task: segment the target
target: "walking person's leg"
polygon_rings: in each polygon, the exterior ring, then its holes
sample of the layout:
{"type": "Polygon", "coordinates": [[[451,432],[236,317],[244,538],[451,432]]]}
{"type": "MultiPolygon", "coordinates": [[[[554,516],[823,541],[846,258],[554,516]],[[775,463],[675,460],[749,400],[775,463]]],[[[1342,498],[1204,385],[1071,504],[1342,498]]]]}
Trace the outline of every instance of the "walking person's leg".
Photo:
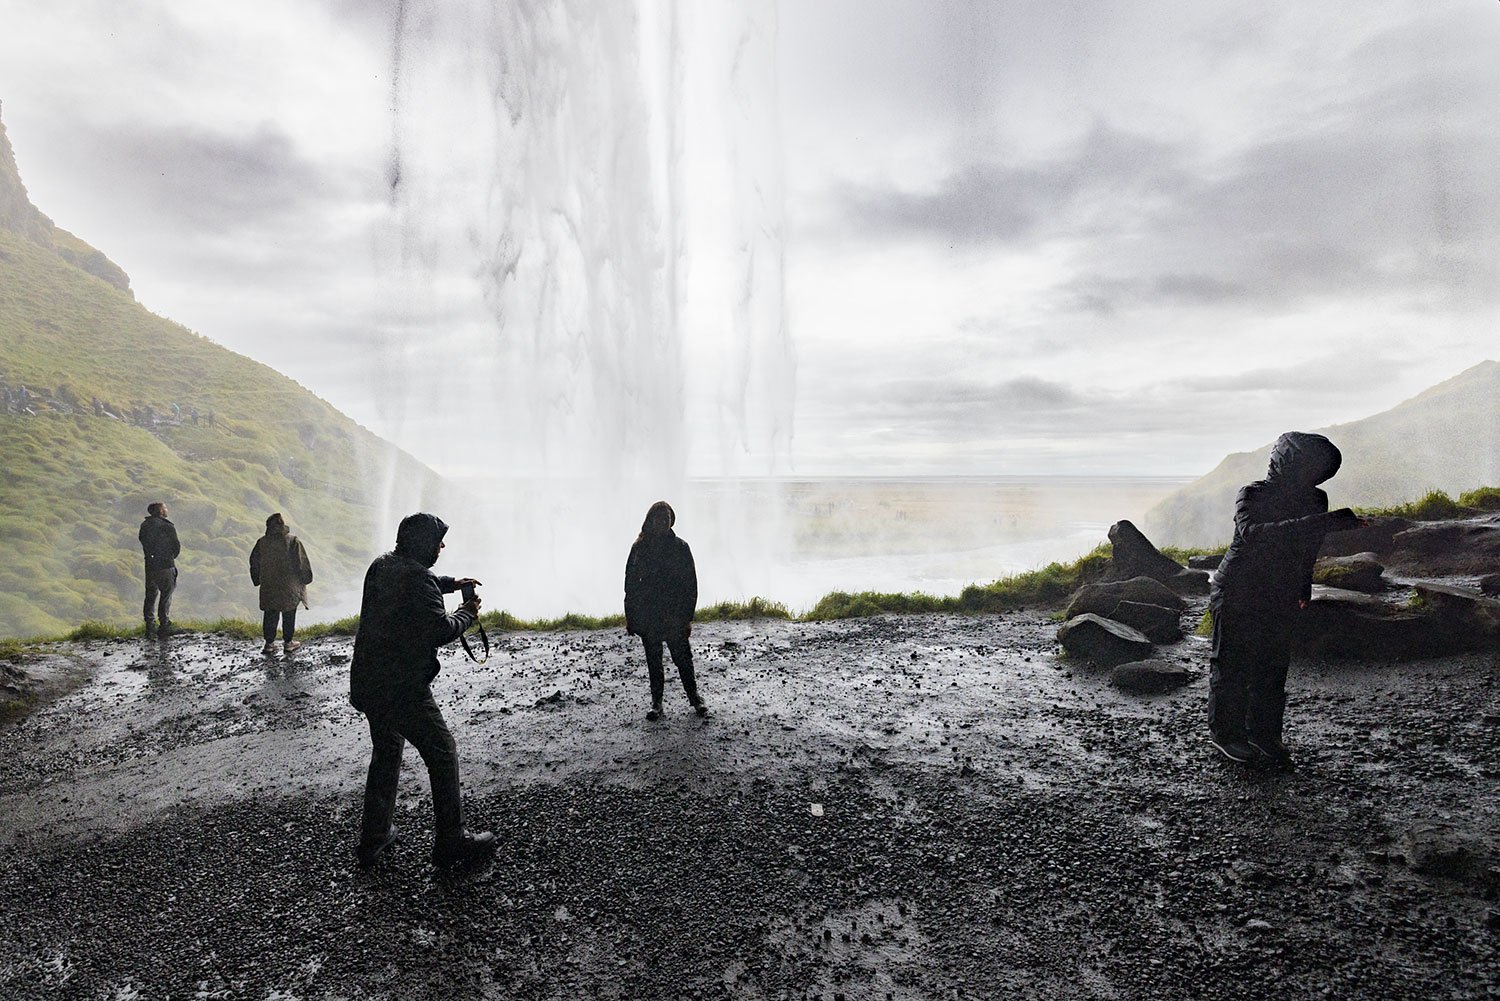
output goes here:
{"type": "Polygon", "coordinates": [[[270,654],[273,650],[279,613],[273,610],[263,612],[262,630],[264,642],[263,649],[263,654],[270,654]]]}
{"type": "Polygon", "coordinates": [[[1213,744],[1227,757],[1241,763],[1251,760],[1253,752],[1246,741],[1247,684],[1248,662],[1254,658],[1254,642],[1251,623],[1221,602],[1213,602],[1210,607],[1213,621],[1213,636],[1207,709],[1208,724],[1213,744]]]}
{"type": "Polygon", "coordinates": [[[147,639],[155,638],[157,630],[157,622],[155,612],[158,595],[155,573],[148,567],[145,572],[143,615],[147,639]]]}
{"type": "Polygon", "coordinates": [[[660,716],[664,691],[664,677],[662,643],[662,637],[654,634],[641,634],[647,662],[651,700],[651,707],[647,714],[647,719],[654,720],[660,716]]]}
{"type": "Polygon", "coordinates": [[[383,850],[395,841],[395,830],[392,822],[405,739],[389,723],[375,716],[368,716],[372,746],[372,752],[364,795],[360,840],[356,853],[361,865],[372,865],[383,850]]]}
{"type": "Polygon", "coordinates": [[[163,632],[171,629],[170,609],[177,580],[178,572],[176,566],[161,571],[158,587],[160,594],[158,611],[159,627],[163,632]]]}
{"type": "Polygon", "coordinates": [[[284,651],[288,653],[300,648],[301,644],[294,639],[296,624],[296,609],[294,608],[280,613],[284,651]]]}
{"type": "Polygon", "coordinates": [[[403,712],[399,725],[406,738],[417,749],[428,769],[434,807],[435,833],[432,862],[441,867],[488,858],[495,849],[495,836],[490,832],[470,833],[465,829],[460,784],[456,743],[438,707],[429,692],[425,699],[413,704],[403,712]]]}
{"type": "Polygon", "coordinates": [[[1271,763],[1284,768],[1294,767],[1294,762],[1282,739],[1286,699],[1285,688],[1290,658],[1290,623],[1286,623],[1272,635],[1266,637],[1261,653],[1247,680],[1247,731],[1249,744],[1266,757],[1271,763]]]}
{"type": "Polygon", "coordinates": [[[698,692],[689,635],[685,629],[667,641],[669,650],[673,661],[677,668],[684,690],[691,705],[702,715],[706,714],[706,707],[698,692]]]}

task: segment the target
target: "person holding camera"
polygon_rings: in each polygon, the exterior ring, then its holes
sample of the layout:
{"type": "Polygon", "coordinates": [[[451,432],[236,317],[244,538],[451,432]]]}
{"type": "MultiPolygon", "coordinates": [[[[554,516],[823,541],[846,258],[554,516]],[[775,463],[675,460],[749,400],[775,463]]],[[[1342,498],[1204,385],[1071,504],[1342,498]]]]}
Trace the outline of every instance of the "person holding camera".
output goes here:
{"type": "Polygon", "coordinates": [[[651,506],[627,559],[624,585],[627,634],[640,636],[644,644],[650,682],[651,705],[646,718],[653,721],[660,718],[664,691],[662,644],[666,643],[689,701],[700,717],[707,714],[707,707],[698,693],[689,639],[697,600],[697,578],[690,546],[674,534],[675,513],[668,503],[660,500],[651,506]]]}
{"type": "Polygon", "coordinates": [[[489,832],[470,833],[464,826],[456,744],[429,687],[440,671],[436,649],[458,638],[477,620],[481,602],[473,590],[481,584],[472,578],[439,577],[431,569],[443,549],[448,526],[434,514],[418,513],[404,517],[398,528],[395,549],[375,559],[367,571],[351,666],[350,703],[367,716],[372,744],[357,857],[362,866],[370,866],[398,839],[392,822],[404,744],[410,741],[428,768],[434,806],[436,835],[431,859],[438,868],[482,860],[495,853],[495,836],[489,832]],[[466,599],[454,613],[447,613],[442,595],[463,589],[466,599]]]}
{"type": "Polygon", "coordinates": [[[1311,598],[1311,573],[1326,534],[1360,527],[1364,523],[1347,507],[1329,513],[1327,494],[1316,486],[1332,477],[1341,466],[1341,453],[1327,437],[1313,433],[1289,432],[1280,436],[1272,447],[1267,478],[1242,487],[1236,499],[1234,538],[1215,576],[1210,598],[1213,633],[1207,714],[1212,743],[1229,759],[1245,764],[1257,758],[1289,770],[1295,763],[1282,740],[1286,681],[1294,619],[1311,598]]]}
{"type": "Polygon", "coordinates": [[[282,514],[274,513],[266,519],[266,534],[256,542],[249,557],[249,567],[252,583],[259,588],[259,606],[263,613],[263,655],[269,656],[274,653],[274,643],[279,619],[282,631],[284,653],[290,654],[302,646],[294,639],[297,605],[306,603],[306,587],[314,580],[309,558],[301,540],[290,534],[282,514]]]}

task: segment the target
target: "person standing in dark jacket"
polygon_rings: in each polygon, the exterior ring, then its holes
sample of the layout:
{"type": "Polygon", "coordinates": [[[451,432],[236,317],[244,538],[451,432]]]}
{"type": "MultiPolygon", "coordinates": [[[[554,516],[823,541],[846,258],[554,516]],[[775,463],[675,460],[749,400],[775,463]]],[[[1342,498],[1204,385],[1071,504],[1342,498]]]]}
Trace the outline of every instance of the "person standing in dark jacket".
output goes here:
{"type": "Polygon", "coordinates": [[[249,558],[251,582],[259,588],[259,606],[263,613],[264,655],[273,654],[278,618],[282,627],[284,653],[290,654],[301,646],[294,638],[297,606],[306,601],[306,586],[312,582],[313,575],[306,549],[297,537],[290,534],[282,514],[274,513],[266,519],[266,534],[255,543],[249,558]]]}
{"type": "Polygon", "coordinates": [[[1282,740],[1291,634],[1296,616],[1310,598],[1312,570],[1326,533],[1358,528],[1362,521],[1347,507],[1329,513],[1327,494],[1316,486],[1332,477],[1341,465],[1341,453],[1325,436],[1301,432],[1281,434],[1272,448],[1267,479],[1245,485],[1237,495],[1233,541],[1215,576],[1209,602],[1214,627],[1207,716],[1213,744],[1227,757],[1243,764],[1258,756],[1279,767],[1292,768],[1293,760],[1282,740]]]}
{"type": "Polygon", "coordinates": [[[154,502],[147,507],[147,514],[138,531],[138,538],[143,550],[145,566],[145,591],[143,614],[147,639],[152,639],[169,634],[172,628],[170,617],[171,602],[178,575],[175,560],[182,552],[174,524],[167,518],[168,508],[164,502],[154,502]]]}
{"type": "Polygon", "coordinates": [[[701,717],[707,714],[707,708],[697,689],[689,637],[697,601],[697,578],[690,546],[674,534],[675,513],[668,503],[660,500],[651,506],[627,559],[624,582],[626,633],[642,637],[650,677],[651,707],[646,716],[650,720],[660,719],[664,689],[662,643],[667,645],[689,701],[701,717]]]}
{"type": "Polygon", "coordinates": [[[351,666],[351,704],[367,716],[372,744],[357,859],[369,867],[397,838],[392,821],[404,743],[411,742],[428,768],[434,806],[436,834],[432,855],[433,864],[442,867],[485,859],[495,852],[495,838],[491,832],[471,833],[464,828],[456,745],[429,687],[441,669],[435,650],[459,637],[477,618],[481,602],[476,595],[448,615],[442,595],[480,582],[436,576],[430,569],[440,556],[448,526],[433,514],[419,513],[404,518],[398,528],[395,550],[378,557],[367,570],[351,666]]]}

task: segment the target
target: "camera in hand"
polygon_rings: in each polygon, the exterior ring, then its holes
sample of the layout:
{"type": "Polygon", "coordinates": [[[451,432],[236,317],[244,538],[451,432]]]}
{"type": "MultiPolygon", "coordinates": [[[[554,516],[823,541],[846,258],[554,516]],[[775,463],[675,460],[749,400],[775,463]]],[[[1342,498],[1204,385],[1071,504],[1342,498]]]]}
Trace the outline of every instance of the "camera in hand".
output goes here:
{"type": "Polygon", "coordinates": [[[476,584],[472,583],[463,583],[461,587],[462,598],[464,602],[471,602],[477,597],[476,584]]]}

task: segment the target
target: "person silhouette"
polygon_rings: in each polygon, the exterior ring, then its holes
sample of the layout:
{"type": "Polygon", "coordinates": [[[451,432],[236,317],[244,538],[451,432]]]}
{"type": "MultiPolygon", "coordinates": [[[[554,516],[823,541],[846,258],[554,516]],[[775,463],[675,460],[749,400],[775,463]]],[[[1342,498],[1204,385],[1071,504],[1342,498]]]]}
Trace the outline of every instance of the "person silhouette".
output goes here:
{"type": "Polygon", "coordinates": [[[1259,756],[1274,765],[1289,769],[1295,764],[1282,739],[1291,636],[1297,614],[1310,599],[1312,570],[1326,533],[1358,528],[1363,522],[1347,507],[1329,513],[1327,494],[1316,487],[1339,470],[1343,456],[1330,440],[1320,434],[1290,432],[1280,435],[1272,449],[1267,477],[1240,488],[1236,500],[1233,540],[1214,578],[1210,599],[1213,633],[1207,713],[1212,743],[1229,759],[1245,764],[1259,756]]]}
{"type": "Polygon", "coordinates": [[[647,713],[648,720],[660,719],[664,689],[662,645],[666,642],[689,702],[700,716],[707,715],[707,707],[698,692],[689,640],[697,599],[697,577],[690,546],[674,533],[675,512],[665,500],[652,504],[627,559],[624,582],[626,633],[640,637],[644,645],[650,682],[651,706],[647,713]]]}

